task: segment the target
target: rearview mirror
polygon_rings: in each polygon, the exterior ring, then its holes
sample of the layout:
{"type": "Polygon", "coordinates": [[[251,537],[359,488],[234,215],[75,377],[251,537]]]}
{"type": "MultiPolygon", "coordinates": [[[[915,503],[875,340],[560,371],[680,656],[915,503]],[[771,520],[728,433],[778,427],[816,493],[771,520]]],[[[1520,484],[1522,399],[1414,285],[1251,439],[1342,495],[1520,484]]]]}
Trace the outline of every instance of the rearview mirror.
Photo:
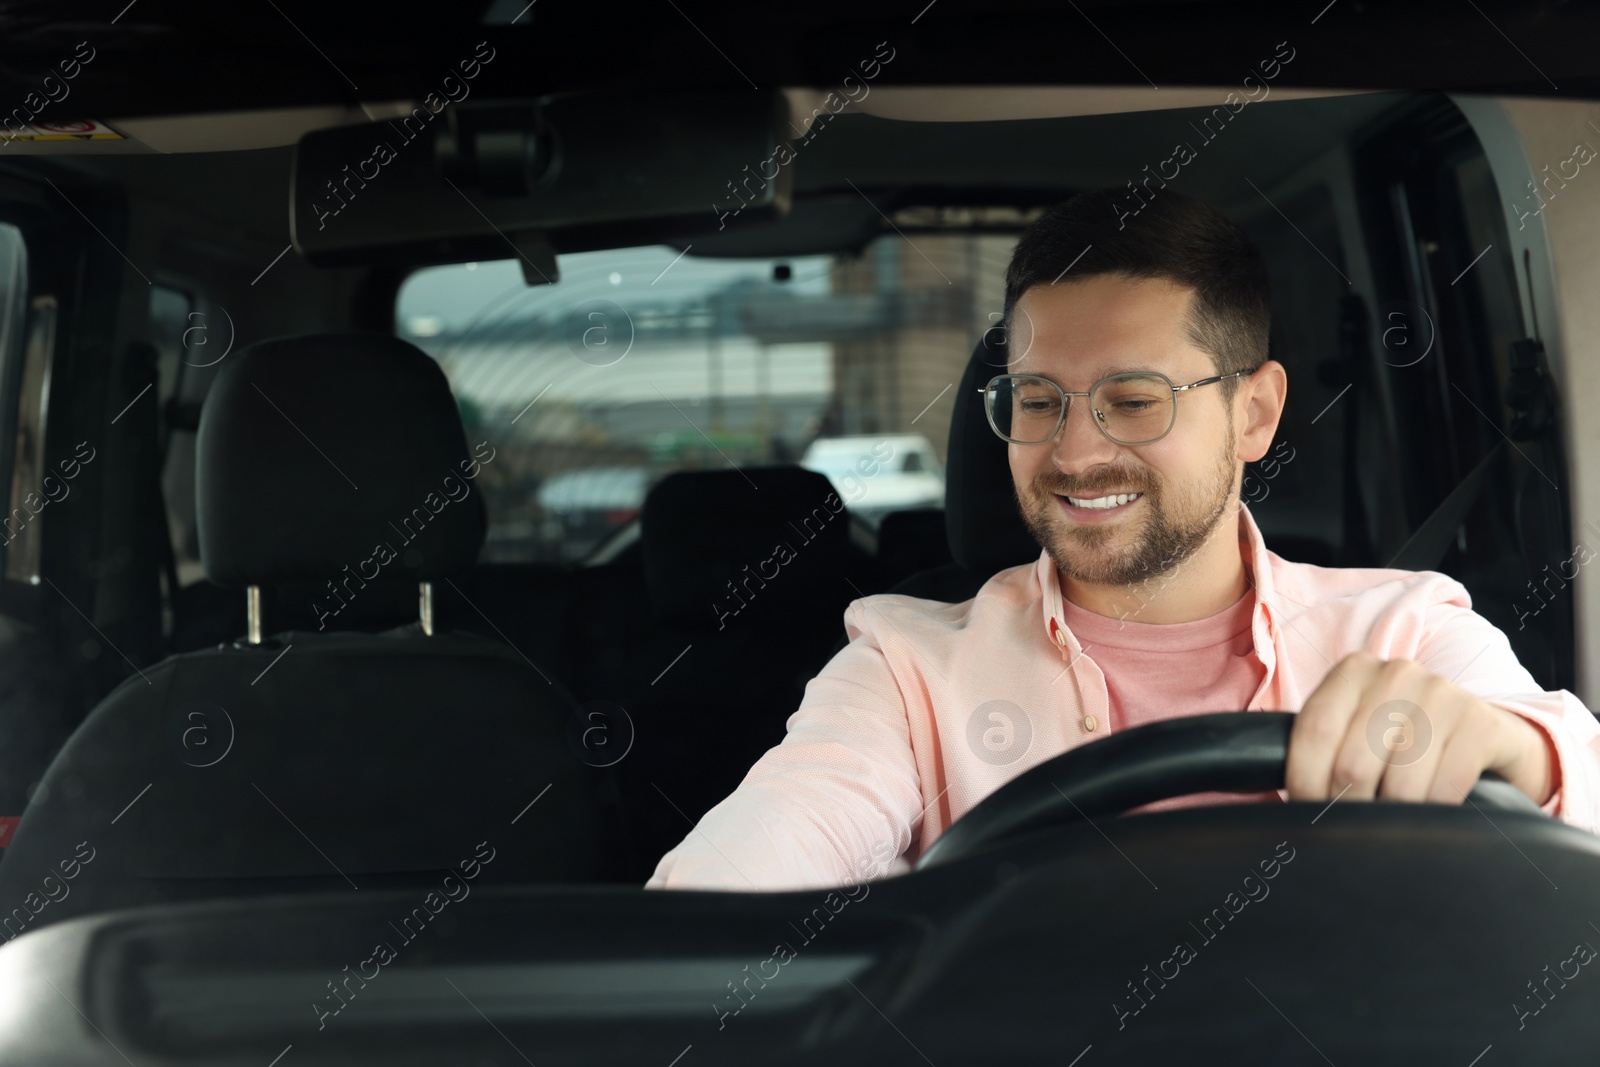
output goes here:
{"type": "Polygon", "coordinates": [[[387,121],[314,131],[301,139],[295,155],[290,208],[291,235],[297,251],[314,264],[425,263],[505,257],[545,234],[559,252],[610,244],[608,232],[626,226],[628,244],[648,243],[719,229],[719,214],[736,208],[739,225],[777,217],[788,211],[791,170],[783,167],[769,179],[757,174],[784,138],[789,105],[779,91],[696,90],[642,96],[636,92],[573,95],[527,101],[495,101],[430,108],[419,104],[410,114],[387,121]]]}

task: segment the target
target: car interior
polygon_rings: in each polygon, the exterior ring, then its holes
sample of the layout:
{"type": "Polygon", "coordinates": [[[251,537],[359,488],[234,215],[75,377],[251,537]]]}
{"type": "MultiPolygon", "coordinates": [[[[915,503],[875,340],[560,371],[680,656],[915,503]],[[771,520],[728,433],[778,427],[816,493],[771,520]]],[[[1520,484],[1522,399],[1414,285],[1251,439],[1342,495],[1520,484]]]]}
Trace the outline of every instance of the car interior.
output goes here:
{"type": "MultiPolygon", "coordinates": [[[[9,1063],[117,1063],[109,1033],[153,1062],[437,1062],[459,1047],[483,1062],[720,1062],[780,1044],[779,1062],[1150,1062],[1171,1041],[1216,1053],[1281,1020],[1231,1024],[1225,993],[1198,989],[1165,1026],[1120,1039],[1101,1017],[1139,952],[1086,917],[1145,887],[1093,833],[1071,837],[1077,866],[1049,865],[1032,823],[975,821],[914,873],[883,884],[827,949],[801,955],[743,1028],[715,1006],[780,925],[811,910],[797,895],[642,894],[656,863],[778,743],[811,681],[846,643],[845,608],[879,593],[961,604],[1000,571],[1038,559],[978,394],[1008,363],[1002,275],[1019,233],[1045,209],[1087,189],[1125,188],[1131,213],[1169,187],[1214,204],[1245,228],[1273,268],[1271,356],[1288,368],[1289,398],[1271,456],[1247,467],[1242,494],[1272,552],[1314,566],[1438,570],[1460,581],[1541,686],[1594,701],[1600,600],[1575,548],[1592,537],[1600,353],[1593,313],[1600,180],[1581,172],[1600,131],[1593,68],[1569,51],[1577,23],[1512,27],[1579,88],[1560,97],[1482,19],[1468,32],[1495,74],[1462,59],[1330,64],[1323,42],[1366,40],[1374,28],[1333,5],[1227,47],[1283,71],[1247,108],[1209,56],[1171,57],[1159,90],[1100,36],[1136,33],[1139,4],[1050,14],[1094,60],[1067,73],[1027,46],[1041,74],[938,75],[979,13],[943,5],[831,25],[813,14],[757,88],[710,39],[747,58],[780,29],[771,14],[699,20],[688,6],[643,17],[664,54],[629,41],[612,58],[658,77],[670,52],[709,70],[649,85],[554,54],[544,38],[605,28],[598,14],[494,0],[439,19],[415,5],[318,13],[304,5],[240,15],[210,53],[183,5],[139,0],[121,15],[17,13],[2,85],[20,104],[0,135],[0,468],[9,471],[0,601],[0,972],[19,993],[0,1034],[9,1063]],[[301,1002],[336,989],[364,918],[397,915],[485,842],[478,902],[446,909],[404,992],[392,978],[359,1024],[301,1002]],[[1016,982],[1005,1034],[969,1025],[975,987],[1058,934],[1093,962],[1051,983],[1016,982]],[[883,441],[880,459],[828,474],[801,462],[818,440],[883,441]],[[942,501],[876,506],[904,478],[942,478],[942,501]],[[464,982],[442,1007],[419,984],[436,971],[464,982]],[[361,45],[358,10],[383,20],[388,49],[361,45]],[[69,893],[48,890],[75,856],[69,893]],[[862,95],[829,92],[850,71],[862,95]]],[[[1466,987],[1505,958],[1484,947],[1375,976],[1351,946],[1380,951],[1334,860],[1296,830],[1311,902],[1348,924],[1306,938],[1350,1018],[1379,1063],[1480,1046],[1476,1021],[1506,998],[1466,987]],[[1425,973],[1443,983],[1427,1041],[1388,1018],[1382,998],[1425,973]]],[[[1497,822],[1540,818],[1487,788],[1470,829],[1442,810],[1390,828],[1382,811],[1346,815],[1402,893],[1432,893],[1469,847],[1496,852],[1460,922],[1536,885],[1497,822]]],[[[1202,913],[1275,826],[1259,811],[1126,818],[1116,840],[1178,883],[1204,829],[1211,872],[1137,926],[1202,913]]],[[[1590,834],[1527,822],[1517,838],[1562,885],[1600,887],[1590,834]]],[[[1218,40],[1198,5],[1169,5],[1158,41],[1218,40]]],[[[1577,1017],[1527,1039],[1525,1063],[1573,1048],[1577,1017]]],[[[1274,1062],[1322,1062],[1291,1027],[1259,1040],[1274,1062]]],[[[1267,953],[1286,927],[1261,924],[1226,951],[1267,953]]],[[[1100,801],[1107,820],[1134,803],[1121,791],[1100,801]]]]}

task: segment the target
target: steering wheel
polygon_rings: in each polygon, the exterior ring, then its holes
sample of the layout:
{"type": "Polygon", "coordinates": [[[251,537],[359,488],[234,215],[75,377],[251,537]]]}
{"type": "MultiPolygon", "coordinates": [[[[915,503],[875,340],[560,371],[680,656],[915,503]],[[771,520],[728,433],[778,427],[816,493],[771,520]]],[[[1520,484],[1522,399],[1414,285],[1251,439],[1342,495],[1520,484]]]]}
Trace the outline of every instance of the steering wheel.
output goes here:
{"type": "MultiPolygon", "coordinates": [[[[1215,713],[1167,720],[1138,727],[1062,753],[1005,784],[958,820],[919,858],[915,870],[952,862],[1026,833],[1122,813],[1153,801],[1202,792],[1261,792],[1283,788],[1290,733],[1295,716],[1288,712],[1255,711],[1215,713]]],[[[1481,808],[1520,813],[1544,814],[1530,798],[1495,774],[1485,773],[1467,795],[1467,800],[1481,808]]]]}

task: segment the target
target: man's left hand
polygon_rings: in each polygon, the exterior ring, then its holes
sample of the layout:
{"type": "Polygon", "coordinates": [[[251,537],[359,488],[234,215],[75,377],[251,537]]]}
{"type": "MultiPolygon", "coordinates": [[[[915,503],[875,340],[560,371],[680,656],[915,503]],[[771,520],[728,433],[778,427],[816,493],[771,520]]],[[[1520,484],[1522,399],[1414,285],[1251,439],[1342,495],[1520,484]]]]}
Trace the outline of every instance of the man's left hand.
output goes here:
{"type": "Polygon", "coordinates": [[[1552,794],[1550,758],[1542,731],[1519,715],[1496,707],[1410,660],[1387,660],[1359,651],[1343,658],[1309,697],[1292,727],[1285,783],[1291,800],[1375,799],[1460,804],[1483,771],[1494,771],[1542,806],[1552,794]]]}

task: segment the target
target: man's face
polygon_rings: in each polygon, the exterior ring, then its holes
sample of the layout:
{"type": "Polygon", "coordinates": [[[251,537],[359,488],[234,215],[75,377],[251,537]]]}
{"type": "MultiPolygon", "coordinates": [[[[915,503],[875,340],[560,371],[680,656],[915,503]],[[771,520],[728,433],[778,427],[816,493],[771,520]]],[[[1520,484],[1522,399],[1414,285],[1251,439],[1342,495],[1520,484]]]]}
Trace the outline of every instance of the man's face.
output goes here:
{"type": "MultiPolygon", "coordinates": [[[[1123,586],[1147,581],[1181,564],[1210,537],[1230,508],[1239,469],[1232,413],[1218,383],[1177,394],[1176,420],[1169,434],[1154,443],[1130,446],[1113,443],[1094,425],[1085,397],[1070,397],[1065,424],[1050,443],[1008,445],[1009,462],[1020,507],[1028,527],[1065,577],[1088,584],[1123,586]],[[1115,494],[1140,494],[1129,502],[1106,509],[1074,505],[1115,494]]],[[[1158,370],[1180,386],[1217,374],[1213,358],[1187,340],[1184,324],[1193,291],[1162,280],[1094,276],[1079,281],[1031,287],[1015,303],[1009,337],[1010,365],[1004,372],[1049,377],[1067,391],[1085,392],[1106,375],[1133,370],[1158,370]]]]}

